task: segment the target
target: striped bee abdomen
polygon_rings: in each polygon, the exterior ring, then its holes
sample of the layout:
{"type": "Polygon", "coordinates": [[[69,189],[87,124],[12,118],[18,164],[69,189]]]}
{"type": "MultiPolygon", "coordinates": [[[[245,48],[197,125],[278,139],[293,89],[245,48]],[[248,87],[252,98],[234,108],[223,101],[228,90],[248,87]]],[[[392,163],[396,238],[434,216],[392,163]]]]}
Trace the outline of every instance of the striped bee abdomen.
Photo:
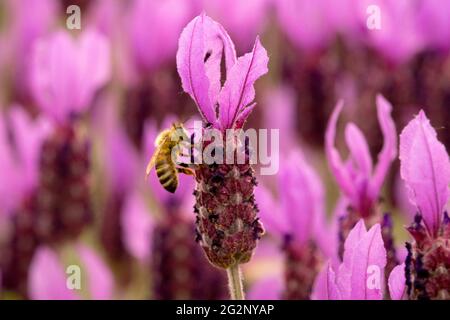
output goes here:
{"type": "Polygon", "coordinates": [[[161,151],[158,155],[156,159],[155,169],[160,182],[163,187],[169,192],[174,193],[177,188],[178,184],[178,179],[175,164],[171,161],[171,157],[170,152],[165,151],[161,151]]]}

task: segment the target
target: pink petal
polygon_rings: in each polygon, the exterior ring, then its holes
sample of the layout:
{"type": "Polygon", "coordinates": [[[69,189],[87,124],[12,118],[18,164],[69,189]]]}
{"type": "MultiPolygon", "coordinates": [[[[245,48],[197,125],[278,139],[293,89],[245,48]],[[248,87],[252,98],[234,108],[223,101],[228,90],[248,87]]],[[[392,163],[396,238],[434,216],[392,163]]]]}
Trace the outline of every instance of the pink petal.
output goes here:
{"type": "Polygon", "coordinates": [[[336,276],[334,271],[329,261],[324,266],[321,271],[317,276],[313,286],[313,290],[311,296],[311,300],[341,300],[341,295],[335,281],[336,281],[336,276]]]}
{"type": "Polygon", "coordinates": [[[384,139],[383,147],[378,156],[377,164],[372,178],[370,190],[372,199],[377,199],[385,178],[392,163],[395,159],[397,155],[397,134],[394,122],[391,115],[392,109],[391,105],[380,93],[377,97],[377,111],[378,119],[384,139]]]}
{"type": "Polygon", "coordinates": [[[16,105],[11,108],[9,115],[11,123],[11,130],[13,130],[14,140],[16,151],[18,154],[17,160],[21,169],[21,181],[24,185],[24,189],[29,190],[34,187],[37,183],[40,157],[41,153],[41,147],[44,140],[49,134],[52,128],[49,122],[45,119],[41,117],[35,120],[34,120],[23,110],[21,106],[16,105]]]}
{"type": "Polygon", "coordinates": [[[288,225],[285,216],[281,213],[274,200],[272,195],[268,189],[261,184],[255,189],[255,198],[258,205],[259,210],[259,216],[264,226],[268,233],[278,237],[281,239],[284,235],[288,233],[288,225]]]}
{"type": "Polygon", "coordinates": [[[77,39],[71,37],[70,33],[63,31],[58,31],[38,41],[32,53],[30,80],[33,95],[41,109],[56,121],[61,122],[67,121],[72,112],[83,112],[90,106],[95,93],[109,78],[110,66],[109,47],[105,38],[99,34],[88,30],[77,39]]]}
{"type": "MultiPolygon", "coordinates": [[[[397,64],[408,60],[423,47],[423,40],[419,31],[420,25],[416,19],[417,13],[416,6],[412,4],[410,0],[382,0],[375,4],[380,7],[381,17],[381,28],[367,33],[371,45],[375,46],[385,56],[397,64]],[[402,20],[402,28],[398,28],[398,21],[402,20]]],[[[374,1],[369,2],[371,5],[374,1]]]]}
{"type": "Polygon", "coordinates": [[[0,181],[10,181],[10,183],[0,183],[0,207],[1,205],[0,213],[9,215],[12,214],[23,196],[17,166],[12,156],[12,152],[10,146],[7,129],[4,117],[0,117],[0,162],[3,168],[0,172],[0,181]]]}
{"type": "Polygon", "coordinates": [[[102,142],[101,145],[103,157],[108,160],[104,164],[107,175],[108,181],[111,186],[113,192],[124,192],[131,189],[138,176],[141,180],[146,173],[138,170],[138,156],[132,144],[121,125],[117,112],[112,110],[119,110],[117,102],[112,99],[108,99],[99,105],[100,112],[94,120],[101,125],[102,142]]]}
{"type": "Polygon", "coordinates": [[[176,56],[177,64],[177,69],[181,79],[183,90],[190,95],[197,105],[205,121],[212,124],[216,122],[215,112],[210,95],[210,81],[206,72],[206,68],[204,60],[207,53],[205,49],[205,32],[204,27],[206,16],[203,14],[193,19],[183,30],[180,37],[178,51],[176,56]]]}
{"type": "Polygon", "coordinates": [[[367,233],[367,231],[363,219],[360,219],[350,232],[345,241],[344,246],[343,264],[345,265],[350,269],[353,264],[353,259],[355,251],[359,243],[367,233]]]}
{"type": "Polygon", "coordinates": [[[153,220],[150,214],[148,207],[144,202],[141,195],[135,191],[129,195],[124,204],[121,221],[124,243],[127,250],[132,256],[139,260],[144,261],[148,259],[151,252],[150,247],[153,228],[153,220]]]}
{"type": "Polygon", "coordinates": [[[210,92],[209,92],[212,104],[216,106],[220,90],[222,89],[221,79],[222,78],[221,71],[221,66],[222,58],[224,58],[225,64],[226,74],[224,78],[228,78],[230,70],[235,64],[237,59],[234,45],[229,36],[222,26],[207,16],[204,16],[203,21],[204,25],[205,51],[204,49],[205,55],[209,52],[209,58],[204,62],[207,76],[208,76],[210,83],[210,92]]]}
{"type": "Polygon", "coordinates": [[[394,193],[396,206],[397,206],[400,212],[403,216],[407,218],[406,222],[407,221],[413,221],[417,211],[416,207],[410,202],[409,197],[409,193],[405,181],[401,177],[399,172],[396,177],[394,193]]]}
{"type": "Polygon", "coordinates": [[[130,3],[128,20],[129,30],[127,35],[130,41],[130,49],[137,67],[141,73],[152,71],[170,60],[171,64],[177,49],[177,41],[184,26],[192,16],[193,7],[191,1],[179,0],[135,0],[130,3]],[[148,27],[149,21],[152,21],[152,28],[148,27]]]}
{"type": "Polygon", "coordinates": [[[235,124],[235,128],[239,129],[243,127],[248,117],[253,110],[256,105],[256,103],[252,103],[244,108],[240,113],[236,120],[235,124]]]}
{"type": "MultiPolygon", "coordinates": [[[[257,37],[252,51],[239,58],[228,74],[228,76],[223,88],[219,95],[219,119],[222,130],[235,127],[236,122],[246,107],[252,103],[255,97],[254,83],[258,78],[267,73],[268,56],[266,51],[257,37]]],[[[244,119],[240,118],[241,123],[248,115],[248,111],[244,119]]]]}
{"type": "Polygon", "coordinates": [[[363,236],[354,251],[351,273],[351,299],[372,300],[382,300],[383,294],[384,268],[386,264],[386,252],[382,238],[380,225],[376,224],[363,236]],[[374,283],[370,283],[373,279],[374,283]]]}
{"type": "Polygon", "coordinates": [[[392,270],[390,275],[389,276],[388,283],[390,296],[392,300],[401,300],[404,294],[405,288],[405,265],[404,263],[402,264],[397,266],[392,270]]]}
{"type": "Polygon", "coordinates": [[[105,36],[93,30],[88,29],[83,32],[79,40],[77,57],[78,63],[78,70],[80,85],[79,91],[80,99],[79,104],[75,106],[75,111],[83,111],[91,104],[95,91],[103,86],[109,79],[111,75],[111,70],[110,47],[109,43],[105,36]]]}
{"type": "Polygon", "coordinates": [[[52,117],[57,121],[64,121],[71,111],[71,107],[74,101],[78,101],[78,97],[75,96],[79,88],[74,82],[78,82],[76,58],[77,51],[73,40],[68,33],[60,31],[37,41],[32,53],[31,70],[30,79],[32,92],[40,108],[48,115],[52,117]]]}
{"type": "MultiPolygon", "coordinates": [[[[327,19],[326,14],[330,5],[327,0],[310,1],[288,0],[277,0],[275,3],[278,16],[278,20],[283,30],[289,37],[291,41],[299,47],[311,50],[317,49],[325,46],[330,39],[333,31],[328,23],[323,23],[327,19]]],[[[337,10],[332,6],[333,10],[337,10]]]]}
{"type": "Polygon", "coordinates": [[[314,231],[317,215],[323,214],[324,193],[321,181],[312,167],[307,164],[300,152],[293,151],[281,170],[279,182],[280,197],[282,212],[286,218],[291,231],[290,233],[299,244],[305,244],[310,238],[314,231]]]}
{"type": "Polygon", "coordinates": [[[67,288],[67,277],[64,266],[61,264],[57,255],[54,251],[47,247],[41,246],[36,251],[30,266],[28,284],[28,292],[31,299],[36,300],[69,300],[78,299],[78,298],[74,291],[67,288]]]}
{"type": "Polygon", "coordinates": [[[372,161],[370,153],[367,142],[359,128],[353,123],[349,123],[346,127],[345,134],[346,143],[350,151],[351,158],[356,166],[358,172],[369,180],[372,173],[372,161]]]}
{"type": "Polygon", "coordinates": [[[396,257],[398,261],[403,263],[407,257],[408,253],[408,251],[404,245],[401,245],[396,247],[396,257]]]}
{"type": "Polygon", "coordinates": [[[355,199],[355,191],[353,183],[346,166],[343,162],[338,151],[334,145],[336,137],[336,129],[338,117],[342,110],[343,106],[343,102],[341,99],[337,104],[332,114],[327,127],[325,135],[325,148],[326,154],[331,171],[344,194],[351,199],[355,199]]]}
{"type": "Polygon", "coordinates": [[[400,145],[401,175],[404,180],[409,191],[409,199],[418,209],[430,234],[435,235],[438,231],[443,215],[443,211],[448,199],[448,186],[450,182],[450,166],[449,157],[443,144],[438,141],[436,136],[436,132],[430,123],[424,112],[420,111],[418,115],[404,128],[400,136],[400,145]]]}
{"type": "Polygon", "coordinates": [[[270,0],[248,0],[244,1],[240,0],[230,0],[226,1],[220,0],[208,0],[203,3],[206,11],[214,18],[221,22],[230,33],[232,37],[236,42],[240,50],[250,50],[253,44],[253,42],[258,33],[263,32],[263,28],[266,24],[268,20],[267,14],[268,14],[271,2],[270,0]]]}
{"type": "Polygon", "coordinates": [[[280,139],[279,140],[281,152],[286,152],[292,148],[296,142],[296,123],[297,119],[296,100],[296,96],[294,90],[286,86],[279,86],[272,89],[266,90],[264,94],[263,105],[261,109],[263,113],[264,128],[279,130],[280,139]],[[272,111],[277,110],[276,113],[272,111]]]}
{"type": "Polygon", "coordinates": [[[39,161],[42,143],[51,130],[51,126],[46,120],[41,117],[34,120],[18,105],[12,105],[7,115],[0,120],[0,162],[2,165],[2,169],[0,173],[0,181],[9,181],[0,185],[0,203],[2,207],[2,211],[11,214],[26,194],[30,192],[36,187],[38,178],[39,161]]]}
{"type": "Polygon", "coordinates": [[[425,39],[426,43],[425,45],[443,50],[447,50],[450,49],[450,44],[448,40],[450,37],[450,3],[439,0],[429,0],[425,1],[421,1],[417,10],[418,17],[417,22],[425,39]]]}
{"type": "Polygon", "coordinates": [[[327,259],[331,259],[333,261],[338,261],[338,232],[336,226],[332,224],[328,224],[326,218],[325,211],[316,213],[316,219],[312,236],[321,252],[327,259]]]}
{"type": "Polygon", "coordinates": [[[91,299],[98,300],[103,300],[112,299],[113,295],[114,285],[114,279],[113,275],[110,270],[97,253],[88,247],[80,244],[77,248],[78,253],[82,261],[83,265],[83,269],[87,274],[87,281],[89,289],[91,299]]]}

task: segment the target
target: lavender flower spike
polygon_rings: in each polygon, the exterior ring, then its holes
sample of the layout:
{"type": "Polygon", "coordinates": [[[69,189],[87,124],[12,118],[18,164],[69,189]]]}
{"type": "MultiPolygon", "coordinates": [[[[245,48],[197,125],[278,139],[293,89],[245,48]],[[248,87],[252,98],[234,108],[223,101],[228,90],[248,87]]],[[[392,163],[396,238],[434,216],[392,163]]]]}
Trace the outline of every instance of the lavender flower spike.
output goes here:
{"type": "MultiPolygon", "coordinates": [[[[237,129],[242,127],[255,105],[253,101],[255,97],[254,82],[267,71],[268,57],[266,51],[257,37],[252,51],[237,59],[234,44],[222,26],[204,14],[193,19],[186,27],[180,36],[177,57],[177,67],[184,91],[190,95],[197,105],[205,123],[205,127],[211,126],[224,132],[228,129],[237,129]],[[221,62],[224,54],[226,78],[221,73],[221,62]],[[222,88],[221,81],[223,77],[227,79],[222,88]]],[[[232,298],[243,299],[243,294],[240,285],[238,265],[249,261],[263,230],[256,215],[257,211],[253,193],[257,181],[247,155],[245,164],[200,164],[193,166],[197,182],[195,190],[196,202],[197,226],[200,242],[210,262],[214,265],[228,270],[232,298]]],[[[205,147],[211,141],[202,141],[205,147]]]]}
{"type": "Polygon", "coordinates": [[[407,293],[410,299],[450,299],[450,250],[450,220],[445,209],[449,197],[450,171],[450,161],[444,145],[437,140],[436,134],[424,112],[420,111],[418,115],[405,127],[400,136],[400,145],[401,175],[407,187],[410,201],[416,207],[418,212],[413,223],[408,229],[415,241],[407,244],[408,255],[405,261],[405,270],[407,293]]]}

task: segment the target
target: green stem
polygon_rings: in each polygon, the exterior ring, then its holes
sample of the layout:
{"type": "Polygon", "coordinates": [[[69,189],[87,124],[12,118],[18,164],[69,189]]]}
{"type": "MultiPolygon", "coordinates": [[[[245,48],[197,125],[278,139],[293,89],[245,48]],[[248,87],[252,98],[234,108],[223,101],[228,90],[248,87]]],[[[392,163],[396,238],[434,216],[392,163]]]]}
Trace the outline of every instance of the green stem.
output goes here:
{"type": "Polygon", "coordinates": [[[240,271],[239,264],[235,264],[227,269],[228,282],[229,286],[230,295],[232,300],[245,300],[242,281],[242,276],[240,271]]]}

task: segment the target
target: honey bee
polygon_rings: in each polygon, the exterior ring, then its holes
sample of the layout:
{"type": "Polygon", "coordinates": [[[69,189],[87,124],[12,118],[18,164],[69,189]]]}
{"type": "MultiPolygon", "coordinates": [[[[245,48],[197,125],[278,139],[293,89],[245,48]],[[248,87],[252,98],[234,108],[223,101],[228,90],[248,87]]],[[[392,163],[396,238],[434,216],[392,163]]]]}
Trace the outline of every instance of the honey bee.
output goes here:
{"type": "Polygon", "coordinates": [[[179,147],[180,142],[189,140],[188,134],[181,123],[174,123],[171,128],[163,131],[158,135],[155,141],[155,146],[156,148],[146,168],[146,176],[148,177],[153,167],[155,167],[156,173],[161,184],[168,192],[174,193],[178,186],[178,173],[182,173],[190,175],[194,175],[193,171],[182,164],[177,164],[174,160],[172,156],[173,149],[176,147],[178,148],[173,155],[178,156],[180,152],[179,147]]]}

